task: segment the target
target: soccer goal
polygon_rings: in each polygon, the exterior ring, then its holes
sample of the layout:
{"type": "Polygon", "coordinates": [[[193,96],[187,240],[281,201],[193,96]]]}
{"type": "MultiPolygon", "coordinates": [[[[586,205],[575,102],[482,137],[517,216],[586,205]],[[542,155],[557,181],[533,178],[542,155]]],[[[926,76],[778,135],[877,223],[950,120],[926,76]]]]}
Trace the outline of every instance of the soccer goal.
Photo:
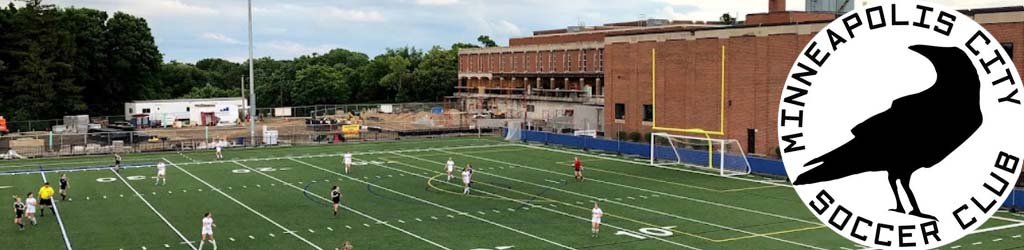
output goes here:
{"type": "Polygon", "coordinates": [[[522,123],[520,122],[509,121],[507,124],[507,132],[505,136],[505,140],[508,141],[517,141],[521,140],[521,138],[522,130],[521,132],[522,123]]]}
{"type": "Polygon", "coordinates": [[[751,172],[750,165],[744,152],[739,142],[733,139],[719,139],[678,135],[663,133],[651,133],[650,161],[651,165],[684,165],[702,167],[712,169],[724,176],[746,175],[751,172]]]}

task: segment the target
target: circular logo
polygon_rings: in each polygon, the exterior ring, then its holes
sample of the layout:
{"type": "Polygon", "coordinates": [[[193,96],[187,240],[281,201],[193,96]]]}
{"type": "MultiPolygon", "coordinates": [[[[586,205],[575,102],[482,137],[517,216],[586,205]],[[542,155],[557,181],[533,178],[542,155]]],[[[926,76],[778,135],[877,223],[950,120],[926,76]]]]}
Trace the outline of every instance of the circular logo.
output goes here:
{"type": "Polygon", "coordinates": [[[1020,174],[1020,157],[1024,156],[1024,131],[1018,127],[1024,122],[1020,76],[1009,55],[995,37],[970,18],[953,9],[925,2],[897,1],[879,3],[847,13],[829,24],[812,38],[798,56],[782,91],[779,114],[779,143],[788,176],[805,205],[829,228],[857,244],[877,248],[936,248],[955,241],[974,231],[998,210],[1010,193],[1020,174]]]}

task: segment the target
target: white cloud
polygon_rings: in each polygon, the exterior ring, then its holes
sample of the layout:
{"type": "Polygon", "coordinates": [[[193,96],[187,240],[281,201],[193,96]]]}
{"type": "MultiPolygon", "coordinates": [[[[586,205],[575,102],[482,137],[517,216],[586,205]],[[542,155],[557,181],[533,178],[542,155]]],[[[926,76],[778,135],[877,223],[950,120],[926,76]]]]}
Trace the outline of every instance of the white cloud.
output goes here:
{"type": "Polygon", "coordinates": [[[92,1],[70,0],[59,0],[54,2],[61,6],[76,6],[98,8],[108,10],[121,11],[135,15],[149,18],[158,17],[173,17],[194,16],[216,16],[222,12],[215,7],[198,4],[189,3],[179,0],[136,0],[128,1],[122,0],[92,1]]]}
{"type": "Polygon", "coordinates": [[[200,35],[201,38],[218,42],[226,44],[237,45],[242,43],[236,39],[230,37],[223,34],[217,33],[205,32],[200,35]]]}
{"type": "Polygon", "coordinates": [[[324,11],[323,16],[331,19],[348,21],[367,22],[375,22],[384,20],[384,16],[380,12],[376,11],[367,11],[359,10],[345,9],[334,7],[328,7],[326,8],[321,8],[318,10],[324,11]]]}
{"type": "Polygon", "coordinates": [[[416,3],[420,5],[448,5],[455,4],[459,2],[459,0],[416,0],[416,3]]]}
{"type": "Polygon", "coordinates": [[[522,33],[521,29],[516,25],[510,22],[505,20],[501,20],[493,26],[497,34],[516,36],[517,35],[521,35],[522,33]]]}

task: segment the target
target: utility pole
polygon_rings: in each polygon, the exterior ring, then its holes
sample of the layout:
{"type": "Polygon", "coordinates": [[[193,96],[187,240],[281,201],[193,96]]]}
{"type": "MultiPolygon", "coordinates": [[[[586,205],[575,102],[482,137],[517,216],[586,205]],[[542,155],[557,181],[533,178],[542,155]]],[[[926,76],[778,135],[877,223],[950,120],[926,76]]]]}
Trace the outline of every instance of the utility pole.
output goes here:
{"type": "Polygon", "coordinates": [[[248,34],[249,48],[248,46],[249,54],[249,89],[250,93],[249,100],[250,136],[251,143],[255,146],[256,138],[256,122],[257,118],[256,107],[256,100],[254,88],[254,62],[252,22],[252,0],[248,0],[248,34]]]}

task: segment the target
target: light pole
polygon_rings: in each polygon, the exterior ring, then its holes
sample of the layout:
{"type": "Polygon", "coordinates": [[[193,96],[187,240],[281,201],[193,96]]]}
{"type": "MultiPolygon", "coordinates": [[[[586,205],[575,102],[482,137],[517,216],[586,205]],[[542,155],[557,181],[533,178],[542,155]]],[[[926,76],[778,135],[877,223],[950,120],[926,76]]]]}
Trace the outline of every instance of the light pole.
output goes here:
{"type": "Polygon", "coordinates": [[[250,93],[249,100],[250,136],[251,143],[255,146],[256,128],[256,100],[254,88],[254,69],[253,46],[252,17],[252,0],[248,0],[248,37],[249,45],[248,49],[249,53],[249,87],[250,93]]]}

